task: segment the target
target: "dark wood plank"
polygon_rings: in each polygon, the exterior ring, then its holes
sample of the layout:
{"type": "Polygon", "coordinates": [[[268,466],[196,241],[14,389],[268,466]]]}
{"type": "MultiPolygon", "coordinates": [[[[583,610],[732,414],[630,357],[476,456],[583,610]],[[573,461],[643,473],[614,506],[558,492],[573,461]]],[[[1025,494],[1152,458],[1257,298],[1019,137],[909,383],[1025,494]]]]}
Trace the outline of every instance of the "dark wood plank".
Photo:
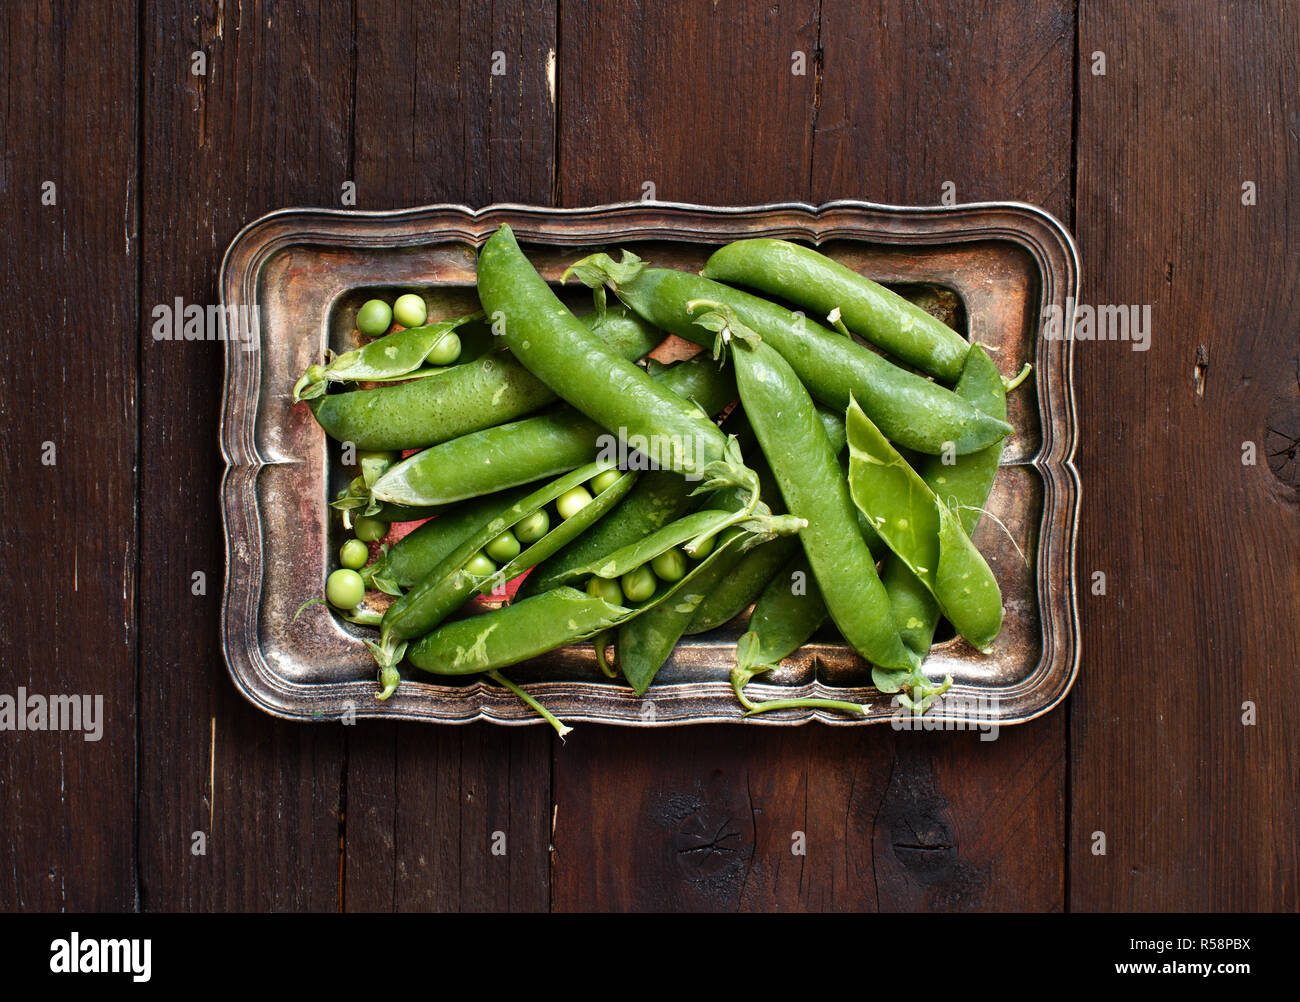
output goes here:
{"type": "MultiPolygon", "coordinates": [[[[562,6],[559,175],[565,204],[636,198],[643,180],[657,180],[657,197],[737,204],[796,198],[855,197],[936,204],[944,181],[955,181],[957,198],[1023,198],[1068,210],[1073,23],[1070,6],[960,5],[952,15],[895,3],[871,11],[839,5],[717,7],[697,4],[669,19],[652,3],[622,7],[599,39],[583,34],[591,10],[584,4],[562,6]],[[973,120],[991,141],[972,145],[962,136],[973,120]],[[796,50],[805,53],[807,76],[792,74],[796,50]]],[[[552,897],[558,909],[1060,909],[1064,899],[1065,718],[1061,711],[983,744],[967,735],[897,734],[890,730],[691,728],[670,734],[584,727],[554,756],[557,817],[552,897]],[[796,830],[807,838],[808,856],[792,855],[796,830]]]]}
{"type": "Polygon", "coordinates": [[[224,556],[217,502],[221,465],[216,443],[225,347],[217,342],[154,341],[149,331],[153,304],[217,302],[217,271],[223,251],[239,228],[268,209],[297,204],[339,205],[341,186],[350,176],[354,26],[347,5],[325,5],[310,14],[277,6],[147,4],[144,40],[142,361],[140,493],[143,501],[140,732],[140,868],[143,907],[158,910],[227,909],[338,909],[340,898],[340,811],[345,742],[339,725],[314,727],[275,720],[243,701],[230,682],[220,651],[218,624],[224,556]],[[207,76],[192,76],[191,52],[206,52],[207,76]],[[207,574],[207,595],[191,594],[191,575],[198,570],[207,574]],[[206,833],[207,855],[192,855],[192,835],[206,833]]]}
{"type": "Polygon", "coordinates": [[[780,4],[716,4],[700,0],[681,3],[640,2],[609,5],[587,1],[562,4],[560,36],[564,45],[559,62],[559,205],[578,206],[644,198],[650,183],[654,199],[711,203],[740,200],[759,202],[803,197],[807,191],[812,140],[809,112],[816,98],[817,0],[780,4]],[[802,73],[796,74],[795,52],[803,53],[802,73]]]}
{"type": "Polygon", "coordinates": [[[1300,497],[1272,472],[1265,453],[1270,426],[1300,438],[1297,350],[1300,207],[1295,198],[1300,13],[1274,2],[1221,9],[1209,4],[1148,11],[1088,2],[1081,9],[1077,229],[1084,261],[1085,303],[1151,305],[1150,350],[1134,353],[1128,341],[1077,345],[1085,496],[1080,556],[1082,570],[1106,573],[1106,595],[1083,599],[1085,665],[1071,719],[1070,905],[1077,910],[1295,910],[1300,903],[1296,831],[1300,786],[1300,617],[1300,497]],[[1106,54],[1105,76],[1092,74],[1094,51],[1106,54]],[[1243,205],[1243,183],[1256,185],[1257,205],[1243,205]],[[1257,462],[1243,465],[1245,442],[1256,442],[1257,462]],[[1095,831],[1105,835],[1106,855],[1094,855],[1095,831]],[[1242,724],[1247,701],[1256,707],[1257,723],[1242,724]]]}
{"type": "MultiPolygon", "coordinates": [[[[554,108],[547,70],[556,47],[556,4],[470,1],[440,9],[404,3],[359,6],[357,90],[355,178],[364,208],[389,208],[444,201],[481,205],[497,201],[550,204],[554,173],[554,108]],[[418,74],[394,73],[392,67],[415,61],[422,68],[418,74]]],[[[350,733],[348,745],[345,902],[348,910],[545,910],[549,905],[550,746],[555,737],[548,727],[510,729],[478,724],[454,728],[365,726],[350,733]]]]}
{"type": "Polygon", "coordinates": [[[13,619],[0,636],[0,695],[82,696],[102,699],[98,741],[86,741],[87,731],[6,731],[0,735],[0,854],[6,861],[0,880],[1,910],[129,910],[135,907],[134,818],[136,735],[136,357],[137,277],[136,10],[97,7],[71,13],[49,5],[7,5],[0,19],[0,62],[6,97],[0,103],[0,267],[5,293],[0,299],[0,367],[2,371],[0,460],[8,474],[0,485],[0,536],[10,567],[2,603],[13,619]],[[46,181],[53,184],[54,204],[42,204],[46,181]]]}

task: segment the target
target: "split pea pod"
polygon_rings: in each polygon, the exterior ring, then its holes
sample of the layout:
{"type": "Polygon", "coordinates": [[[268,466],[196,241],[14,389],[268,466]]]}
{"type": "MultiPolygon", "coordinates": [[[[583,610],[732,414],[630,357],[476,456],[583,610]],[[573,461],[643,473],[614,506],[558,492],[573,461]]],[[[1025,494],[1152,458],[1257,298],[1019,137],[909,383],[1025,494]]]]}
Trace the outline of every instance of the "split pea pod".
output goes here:
{"type": "Polygon", "coordinates": [[[635,474],[622,474],[614,484],[601,491],[568,517],[559,503],[611,466],[607,463],[591,463],[537,490],[480,526],[423,579],[389,606],[382,619],[380,643],[369,645],[380,667],[381,698],[387,698],[399,683],[396,668],[405,651],[407,640],[426,634],[478,592],[491,590],[546,558],[613,508],[635,482],[635,474]],[[554,502],[562,520],[499,568],[489,562],[482,571],[483,550],[489,543],[554,502]]]}
{"type": "Polygon", "coordinates": [[[374,586],[390,594],[399,594],[399,589],[411,588],[431,572],[472,534],[532,491],[531,485],[524,485],[468,502],[427,521],[391,546],[375,561],[362,570],[362,576],[374,586]]]}
{"type": "MultiPolygon", "coordinates": [[[[945,464],[938,458],[930,458],[917,469],[921,478],[940,500],[955,511],[963,530],[970,534],[977,523],[997,474],[1004,443],[1000,442],[981,451],[957,458],[952,464],[945,464]]],[[[882,575],[903,640],[913,650],[922,655],[928,653],[940,613],[938,605],[930,591],[900,559],[890,555],[882,564],[882,575]]],[[[990,358],[979,345],[973,345],[956,385],[956,392],[987,413],[1000,418],[1006,416],[1006,391],[1001,375],[990,358]]],[[[897,691],[880,685],[884,679],[876,679],[881,691],[897,691]]]]}
{"type": "MultiPolygon", "coordinates": [[[[392,385],[321,396],[309,402],[313,415],[326,433],[337,440],[351,442],[364,449],[403,449],[430,446],[518,418],[556,401],[556,394],[507,351],[493,351],[471,362],[455,365],[427,378],[392,385]]],[[[596,335],[575,320],[584,333],[613,357],[628,365],[654,348],[663,335],[643,323],[633,321],[610,310],[603,321],[593,319],[596,335]],[[598,340],[607,333],[610,341],[598,340]]]]}
{"type": "Polygon", "coordinates": [[[702,275],[720,282],[748,287],[779,298],[824,317],[838,308],[842,322],[851,330],[897,358],[949,384],[957,381],[970,345],[963,337],[921,308],[883,286],[811,248],[783,240],[760,238],[736,241],[719,249],[706,262],[702,275]]]}
{"type": "Polygon", "coordinates": [[[815,399],[843,413],[852,395],[892,441],[926,454],[941,454],[949,447],[959,455],[985,448],[1013,431],[1007,423],[983,413],[951,391],[894,364],[853,340],[766,300],[688,272],[647,267],[626,251],[622,263],[598,253],[575,264],[569,270],[589,286],[607,283],[624,303],[657,327],[700,344],[720,348],[725,335],[700,327],[689,304],[702,300],[722,303],[782,356],[815,399]]]}
{"type": "Polygon", "coordinates": [[[425,367],[424,363],[449,341],[459,351],[454,332],[463,325],[483,319],[480,312],[419,327],[407,328],[377,339],[359,348],[340,353],[325,366],[311,366],[294,386],[294,401],[316,398],[324,394],[330,381],[385,382],[436,374],[446,367],[425,367]]]}
{"type": "Polygon", "coordinates": [[[851,401],[847,417],[850,463],[849,487],[853,499],[889,547],[931,593],[940,609],[959,633],[980,650],[986,650],[1000,631],[1002,616],[1001,595],[994,575],[964,530],[958,516],[934,492],[879,431],[856,404],[851,401]]]}
{"type": "Polygon", "coordinates": [[[765,342],[735,344],[732,353],[741,400],[777,480],[788,509],[808,521],[799,537],[834,620],[850,645],[869,661],[885,667],[910,668],[920,660],[901,642],[873,557],[860,532],[849,491],[809,394],[785,359],[765,342]]]}
{"type": "Polygon", "coordinates": [[[491,322],[501,325],[502,336],[517,360],[568,403],[608,431],[625,439],[649,442],[659,466],[687,474],[721,477],[738,484],[752,483],[752,473],[728,450],[726,437],[702,410],[656,382],[642,369],[614,353],[593,336],[562,303],[522,253],[509,226],[503,225],[484,245],[478,262],[479,297],[491,322]]]}
{"type": "MultiPolygon", "coordinates": [[[[520,587],[519,595],[526,597],[554,587],[570,570],[599,560],[621,548],[632,544],[705,504],[705,499],[694,491],[698,483],[671,471],[653,470],[643,475],[626,499],[610,515],[534,570],[520,587]]],[[[737,436],[742,452],[748,452],[755,443],[741,408],[735,408],[721,426],[723,433],[737,436]]],[[[735,399],[735,384],[729,368],[724,369],[727,393],[719,392],[706,402],[701,396],[694,397],[713,415],[735,399]]],[[[843,438],[843,421],[836,416],[833,420],[838,421],[843,438]]],[[[704,361],[708,356],[701,355],[692,360],[704,361]]]]}
{"type": "MultiPolygon", "coordinates": [[[[478,431],[432,447],[397,463],[372,485],[375,500],[409,506],[439,505],[481,495],[558,474],[592,461],[603,451],[601,441],[611,438],[603,427],[570,408],[560,407],[549,412],[478,431]]],[[[734,380],[703,355],[660,370],[653,379],[662,387],[679,396],[683,403],[715,414],[735,397],[734,380]]]]}

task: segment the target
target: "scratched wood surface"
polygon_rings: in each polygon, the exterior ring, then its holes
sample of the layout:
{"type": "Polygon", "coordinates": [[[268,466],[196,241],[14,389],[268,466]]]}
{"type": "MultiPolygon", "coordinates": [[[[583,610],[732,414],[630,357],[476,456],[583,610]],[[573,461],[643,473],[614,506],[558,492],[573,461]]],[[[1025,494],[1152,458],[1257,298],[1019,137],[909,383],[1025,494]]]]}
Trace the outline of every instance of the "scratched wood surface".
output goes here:
{"type": "Polygon", "coordinates": [[[0,907],[11,909],[863,910],[1295,908],[1300,529],[1292,439],[1300,438],[1296,234],[1298,14],[1277,2],[1254,7],[1050,2],[912,4],[511,2],[213,5],[190,0],[119,15],[29,2],[0,16],[7,99],[0,103],[0,244],[4,275],[0,529],[11,568],[4,602],[23,622],[0,637],[0,690],[104,694],[105,735],[0,734],[0,907]],[[1065,707],[986,743],[969,734],[897,734],[887,729],[579,728],[563,747],[543,728],[294,725],[262,715],[237,696],[220,657],[218,621],[223,554],[217,505],[221,345],[153,339],[158,304],[215,302],[219,256],[242,224],[279,205],[338,205],[349,181],[361,209],[445,201],[578,205],[641,197],[723,203],[852,197],[908,204],[1014,198],[1045,205],[1079,235],[1087,302],[1153,305],[1150,350],[1109,342],[1077,346],[1084,504],[1079,567],[1106,573],[1106,595],[1084,595],[1082,680],[1065,707]],[[45,179],[57,183],[56,205],[40,204],[45,179]],[[56,465],[41,465],[44,442],[56,442],[56,465]],[[1243,442],[1256,442],[1257,463],[1243,466],[1243,442]]]}

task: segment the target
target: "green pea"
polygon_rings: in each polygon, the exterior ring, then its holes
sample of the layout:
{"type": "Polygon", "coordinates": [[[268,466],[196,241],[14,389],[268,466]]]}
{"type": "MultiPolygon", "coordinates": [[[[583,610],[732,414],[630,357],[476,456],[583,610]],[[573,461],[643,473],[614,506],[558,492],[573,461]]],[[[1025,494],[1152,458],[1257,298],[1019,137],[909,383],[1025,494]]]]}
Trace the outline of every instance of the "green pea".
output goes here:
{"type": "Polygon", "coordinates": [[[366,563],[369,556],[369,549],[365,542],[358,539],[350,539],[343,544],[339,552],[340,563],[346,568],[356,570],[361,569],[366,563]]]}
{"type": "Polygon", "coordinates": [[[487,543],[484,548],[484,553],[499,564],[507,563],[518,555],[521,551],[521,546],[519,541],[513,533],[507,530],[487,543]]]}
{"type": "Polygon", "coordinates": [[[422,326],[425,322],[427,317],[427,309],[424,301],[420,296],[409,293],[401,296],[396,300],[393,306],[392,315],[396,322],[404,327],[409,328],[422,326]]]}
{"type": "Polygon", "coordinates": [[[701,560],[713,551],[715,543],[715,536],[711,535],[695,547],[688,545],[683,548],[686,554],[693,559],[701,560]]]}
{"type": "Polygon", "coordinates": [[[326,368],[320,364],[315,364],[308,367],[306,374],[309,381],[316,383],[320,382],[326,379],[328,375],[326,368]]]}
{"type": "Polygon", "coordinates": [[[574,516],[594,499],[584,486],[577,486],[563,493],[556,501],[556,509],[561,519],[566,520],[574,516]]]}
{"type": "Polygon", "coordinates": [[[620,470],[612,469],[601,472],[589,482],[593,493],[598,495],[611,486],[618,480],[621,475],[620,470]]]}
{"type": "Polygon", "coordinates": [[[363,516],[356,518],[353,522],[353,529],[358,540],[365,542],[376,542],[380,540],[387,534],[388,528],[387,524],[376,519],[363,516]]]}
{"type": "Polygon", "coordinates": [[[550,518],[545,508],[537,510],[514,525],[514,534],[520,543],[531,544],[546,535],[550,527],[550,518]]]}
{"type": "Polygon", "coordinates": [[[679,580],[685,575],[687,567],[685,557],[682,551],[676,547],[662,553],[653,558],[651,562],[651,568],[657,577],[667,582],[674,582],[679,580]]]}
{"type": "Polygon", "coordinates": [[[480,550],[472,556],[464,565],[464,571],[475,577],[487,577],[497,570],[496,564],[480,550]]]}
{"type": "Polygon", "coordinates": [[[656,577],[649,567],[643,565],[623,575],[620,582],[623,593],[629,601],[638,603],[646,601],[653,596],[657,588],[656,577]]]}
{"type": "Polygon", "coordinates": [[[426,362],[431,365],[438,366],[447,366],[455,363],[461,355],[462,345],[459,336],[454,333],[448,333],[438,341],[426,356],[426,362]]]}
{"type": "Polygon", "coordinates": [[[378,299],[371,299],[364,303],[357,314],[357,327],[362,334],[373,337],[379,336],[385,333],[391,325],[393,318],[393,312],[386,302],[378,299]]]}
{"type": "Polygon", "coordinates": [[[624,600],[622,589],[617,581],[611,579],[594,576],[588,580],[586,588],[587,594],[613,605],[622,605],[624,600]]]}
{"type": "Polygon", "coordinates": [[[329,603],[340,609],[347,610],[355,608],[364,598],[365,586],[361,576],[353,569],[339,569],[329,575],[326,586],[326,597],[329,603]]]}

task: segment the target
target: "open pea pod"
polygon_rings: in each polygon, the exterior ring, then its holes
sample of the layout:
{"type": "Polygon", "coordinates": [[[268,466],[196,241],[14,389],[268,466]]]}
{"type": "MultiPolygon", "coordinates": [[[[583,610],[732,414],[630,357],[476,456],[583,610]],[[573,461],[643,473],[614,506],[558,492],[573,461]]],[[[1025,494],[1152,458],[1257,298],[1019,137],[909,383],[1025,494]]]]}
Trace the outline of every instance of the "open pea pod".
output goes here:
{"type": "Polygon", "coordinates": [[[414,587],[390,606],[382,619],[380,643],[367,643],[380,668],[381,699],[387,698],[399,682],[396,667],[405,652],[406,641],[429,632],[477,592],[488,592],[545,559],[612,509],[634,484],[637,474],[625,473],[568,519],[563,520],[495,572],[479,575],[467,567],[486,544],[571,490],[613,466],[610,462],[595,462],[574,471],[537,490],[486,521],[414,587]]]}
{"type": "MultiPolygon", "coordinates": [[[[681,600],[688,616],[698,598],[690,599],[697,582],[715,564],[728,558],[735,550],[770,537],[734,527],[721,535],[715,548],[676,582],[662,584],[652,597],[636,605],[614,605],[564,584],[488,613],[446,623],[409,646],[407,656],[413,666],[435,674],[470,674],[507,666],[553,649],[590,638],[681,600]]],[[[636,566],[630,553],[620,555],[617,566],[630,568],[636,566]]],[[[704,523],[701,519],[693,521],[692,531],[704,523]]],[[[648,680],[636,690],[644,693],[648,680]]],[[[658,552],[672,547],[665,542],[658,552]]],[[[784,529],[788,519],[777,524],[784,529]]],[[[692,536],[677,536],[679,542],[692,536]]]]}
{"type": "Polygon", "coordinates": [[[329,382],[383,382],[414,378],[418,375],[430,375],[442,371],[442,367],[431,367],[423,373],[421,367],[432,352],[458,328],[472,321],[481,320],[484,314],[480,311],[469,315],[445,320],[423,326],[404,329],[374,340],[360,348],[344,352],[336,356],[325,366],[312,366],[295,384],[293,394],[294,403],[324,394],[329,382]]]}
{"type": "Polygon", "coordinates": [[[855,401],[851,399],[846,420],[850,453],[849,484],[851,497],[889,547],[927,589],[959,634],[979,649],[986,651],[1001,629],[1002,597],[994,575],[954,515],[868,418],[855,401]]]}
{"type": "MultiPolygon", "coordinates": [[[[915,467],[919,475],[943,502],[956,513],[968,536],[976,526],[997,474],[1004,443],[1000,441],[983,450],[956,458],[946,465],[940,457],[927,457],[915,467]]],[[[890,554],[883,564],[881,573],[902,638],[907,645],[919,654],[925,655],[930,649],[940,613],[933,596],[902,561],[890,554]]],[[[984,412],[1005,420],[1007,387],[996,366],[980,345],[972,345],[955,388],[956,392],[984,412]]],[[[929,683],[902,673],[875,669],[872,680],[882,692],[896,692],[905,687],[913,690],[918,683],[925,692],[929,683]]]]}
{"type": "Polygon", "coordinates": [[[558,579],[557,584],[567,584],[594,576],[611,579],[617,578],[651,561],[660,554],[698,538],[712,535],[735,521],[735,511],[720,509],[709,509],[690,514],[607,556],[586,565],[571,569],[558,579]]]}
{"type": "Polygon", "coordinates": [[[429,520],[384,550],[379,558],[362,569],[360,573],[367,584],[391,595],[401,596],[401,589],[412,587],[431,572],[473,533],[532,491],[532,486],[522,486],[473,500],[429,520]]]}

